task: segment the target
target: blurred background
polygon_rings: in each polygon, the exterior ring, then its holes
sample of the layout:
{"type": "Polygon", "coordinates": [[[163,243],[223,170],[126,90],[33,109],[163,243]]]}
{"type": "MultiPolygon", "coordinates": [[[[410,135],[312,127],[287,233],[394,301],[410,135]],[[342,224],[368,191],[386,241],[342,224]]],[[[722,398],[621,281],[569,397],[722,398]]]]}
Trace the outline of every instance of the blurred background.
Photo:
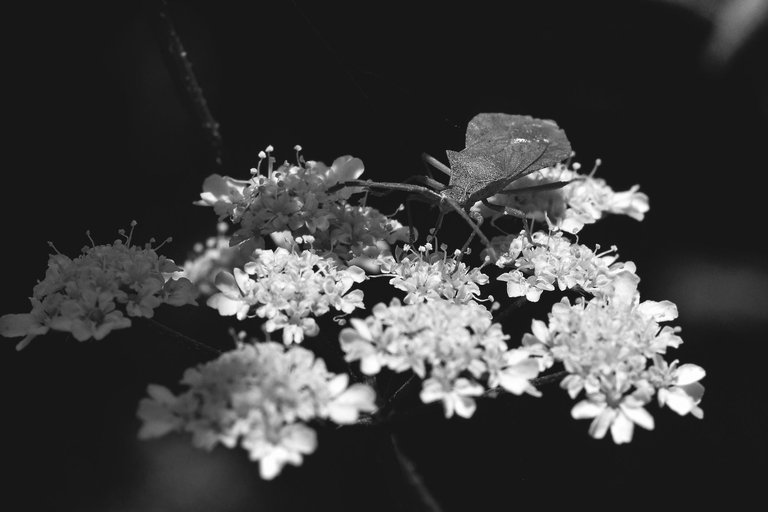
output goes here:
{"type": "MultiPolygon", "coordinates": [[[[462,149],[466,122],[479,112],[506,112],[553,119],[566,131],[579,161],[587,170],[600,158],[599,174],[617,191],[639,183],[652,207],[644,222],[612,217],[581,232],[583,244],[618,245],[622,259],[637,263],[643,298],[676,302],[685,345],[669,356],[705,367],[704,421],[654,409],[656,431],[637,430],[629,447],[589,438],[587,421],[570,420],[571,400],[555,386],[545,389],[545,397],[484,401],[472,421],[445,420],[438,409],[416,421],[395,426],[401,443],[444,511],[501,510],[523,504],[544,507],[579,504],[609,507],[670,502],[693,504],[724,496],[736,505],[763,496],[768,424],[763,379],[768,327],[768,269],[764,247],[766,149],[768,145],[768,2],[763,0],[479,1],[452,6],[444,2],[295,2],[168,2],[168,9],[223,137],[221,174],[246,178],[260,151],[272,143],[278,160],[294,159],[293,145],[303,145],[305,158],[328,162],[348,153],[364,160],[367,178],[394,182],[425,171],[418,157],[423,150],[445,161],[445,149],[462,149]]],[[[205,177],[217,170],[210,147],[166,52],[158,1],[93,3],[20,3],[4,9],[7,26],[3,33],[5,148],[2,261],[6,274],[1,314],[27,311],[32,285],[44,276],[50,239],[63,252],[74,256],[87,241],[86,228],[98,243],[110,242],[136,218],[135,240],[175,238],[163,253],[182,263],[194,243],[216,233],[213,212],[193,205],[205,177]]],[[[2,499],[15,510],[166,511],[420,510],[383,437],[375,432],[322,432],[318,451],[299,468],[287,467],[276,480],[264,483],[242,450],[196,451],[184,435],[139,443],[136,407],[150,381],[173,387],[186,367],[206,358],[151,331],[130,329],[83,345],[56,334],[39,340],[18,354],[11,339],[0,344],[3,413],[2,499]]],[[[160,311],[157,319],[220,347],[228,346],[223,323],[212,311],[160,311]]],[[[377,203],[389,214],[403,198],[395,194],[377,203]]]]}

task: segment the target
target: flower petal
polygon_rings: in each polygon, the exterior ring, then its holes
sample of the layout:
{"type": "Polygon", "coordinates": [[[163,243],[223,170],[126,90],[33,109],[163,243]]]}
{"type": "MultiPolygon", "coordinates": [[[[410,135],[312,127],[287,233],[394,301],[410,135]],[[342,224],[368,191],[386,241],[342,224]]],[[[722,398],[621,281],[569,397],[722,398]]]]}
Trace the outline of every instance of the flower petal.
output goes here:
{"type": "Polygon", "coordinates": [[[622,444],[630,442],[632,440],[634,428],[634,423],[628,418],[622,414],[618,414],[613,421],[610,428],[613,440],[617,444],[622,444]]]}
{"type": "Polygon", "coordinates": [[[605,408],[605,404],[599,404],[589,400],[582,400],[573,407],[571,411],[571,416],[575,419],[585,419],[597,417],[603,410],[605,408]]]}
{"type": "Polygon", "coordinates": [[[677,379],[676,383],[681,386],[690,384],[698,381],[705,377],[706,373],[702,367],[694,364],[683,364],[677,369],[676,374],[677,379]]]}
{"type": "Polygon", "coordinates": [[[637,310],[658,322],[668,321],[673,320],[678,317],[678,310],[675,304],[667,300],[659,302],[655,301],[647,300],[638,305],[637,310]]]}
{"type": "Polygon", "coordinates": [[[27,335],[36,324],[31,314],[27,313],[28,314],[7,314],[0,317],[0,335],[7,337],[18,337],[27,335]]]}
{"type": "Polygon", "coordinates": [[[245,305],[243,301],[233,300],[229,298],[222,293],[217,293],[208,298],[207,305],[218,310],[219,314],[223,316],[232,316],[237,314],[245,305]]]}
{"type": "Polygon", "coordinates": [[[654,420],[651,414],[641,406],[635,407],[630,407],[621,403],[620,408],[623,414],[634,423],[648,430],[654,430],[654,420]]]}

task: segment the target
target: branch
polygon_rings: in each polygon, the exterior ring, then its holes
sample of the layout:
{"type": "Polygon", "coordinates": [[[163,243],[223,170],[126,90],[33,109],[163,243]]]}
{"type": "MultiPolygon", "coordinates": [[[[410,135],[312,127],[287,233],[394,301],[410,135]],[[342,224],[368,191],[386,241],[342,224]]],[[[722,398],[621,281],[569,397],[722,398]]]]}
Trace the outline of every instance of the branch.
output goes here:
{"type": "Polygon", "coordinates": [[[158,0],[159,6],[158,19],[159,23],[154,24],[158,27],[158,34],[161,40],[167,58],[172,63],[177,79],[183,87],[185,95],[206,137],[210,150],[213,163],[216,170],[221,170],[223,166],[222,159],[222,139],[218,123],[213,117],[208,107],[206,99],[195,75],[190,62],[170,16],[168,5],[165,0],[158,0]]]}
{"type": "Polygon", "coordinates": [[[198,350],[204,351],[210,354],[221,355],[222,351],[203,343],[173,329],[151,318],[142,317],[141,319],[164,332],[174,338],[182,341],[188,344],[198,350]]]}
{"type": "Polygon", "coordinates": [[[521,296],[523,297],[518,297],[511,302],[501,311],[494,316],[493,322],[498,323],[502,323],[512,312],[521,307],[527,302],[526,296],[521,296]]]}
{"type": "Polygon", "coordinates": [[[442,509],[425,484],[416,469],[413,463],[400,448],[394,433],[390,433],[390,437],[391,443],[396,459],[402,470],[404,475],[420,499],[424,510],[431,512],[442,512],[442,509]]]}

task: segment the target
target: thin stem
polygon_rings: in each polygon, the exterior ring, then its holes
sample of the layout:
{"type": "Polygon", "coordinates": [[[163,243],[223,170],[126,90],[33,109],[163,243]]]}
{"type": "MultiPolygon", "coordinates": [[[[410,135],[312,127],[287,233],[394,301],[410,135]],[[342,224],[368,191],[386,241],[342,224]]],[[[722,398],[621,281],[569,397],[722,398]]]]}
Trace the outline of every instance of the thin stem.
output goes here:
{"type": "Polygon", "coordinates": [[[386,412],[386,410],[391,409],[395,404],[397,400],[398,395],[407,387],[416,380],[416,375],[412,374],[387,400],[386,404],[381,409],[382,413],[386,412]]]}
{"type": "Polygon", "coordinates": [[[167,2],[163,0],[158,0],[159,8],[157,24],[167,58],[172,62],[175,72],[183,87],[187,99],[193,110],[194,114],[205,134],[211,152],[211,156],[215,169],[220,171],[223,167],[222,156],[222,139],[218,122],[213,118],[202,90],[197,79],[182,43],[171,18],[167,2]]]}
{"type": "Polygon", "coordinates": [[[393,432],[390,435],[391,444],[397,461],[401,468],[405,477],[420,499],[423,509],[430,512],[441,512],[442,510],[440,506],[425,484],[410,458],[402,451],[393,432]]]}
{"type": "Polygon", "coordinates": [[[514,311],[518,309],[524,305],[527,301],[526,297],[522,296],[524,297],[519,297],[514,300],[494,317],[493,322],[497,323],[501,323],[514,311]]]}
{"type": "MultiPolygon", "coordinates": [[[[394,398],[416,378],[413,374],[410,379],[395,392],[390,399],[387,404],[369,416],[362,417],[354,423],[346,425],[339,425],[338,428],[349,427],[357,425],[362,426],[370,426],[397,421],[422,415],[427,414],[430,410],[434,410],[441,403],[433,402],[417,406],[406,410],[402,410],[392,414],[386,415],[384,413],[389,407],[390,403],[394,403],[394,398]]],[[[530,381],[533,386],[537,388],[556,382],[560,380],[567,375],[567,371],[560,371],[554,373],[535,378],[530,381]]],[[[495,387],[485,391],[481,396],[494,398],[506,392],[503,387],[495,387]]]]}
{"type": "Polygon", "coordinates": [[[173,329],[151,318],[143,318],[143,320],[173,337],[181,340],[200,350],[213,354],[220,355],[222,351],[203,343],[173,329]]]}
{"type": "Polygon", "coordinates": [[[350,424],[341,424],[336,428],[343,428],[357,425],[368,426],[376,424],[384,423],[388,414],[397,402],[399,396],[411,383],[416,381],[416,375],[412,374],[408,379],[393,392],[393,394],[388,397],[383,405],[371,414],[362,417],[355,422],[350,424]]]}

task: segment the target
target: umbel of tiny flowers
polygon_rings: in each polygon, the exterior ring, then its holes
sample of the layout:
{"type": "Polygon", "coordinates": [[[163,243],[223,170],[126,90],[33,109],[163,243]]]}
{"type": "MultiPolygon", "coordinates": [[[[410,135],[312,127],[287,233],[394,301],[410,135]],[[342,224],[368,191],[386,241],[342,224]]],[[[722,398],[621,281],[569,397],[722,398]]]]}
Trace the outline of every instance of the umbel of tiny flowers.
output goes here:
{"type": "Polygon", "coordinates": [[[494,264],[501,268],[513,266],[513,270],[498,275],[497,279],[507,283],[507,293],[509,297],[525,297],[528,301],[537,302],[544,291],[576,289],[594,295],[600,295],[611,286],[616,275],[621,272],[635,274],[636,268],[633,262],[619,262],[615,247],[603,253],[596,253],[584,245],[571,242],[562,230],[548,233],[538,231],[532,234],[522,230],[518,236],[511,235],[492,238],[492,244],[497,248],[496,253],[500,255],[494,264]]]}
{"type": "Polygon", "coordinates": [[[403,301],[408,305],[440,298],[460,304],[479,299],[480,291],[479,287],[489,282],[488,276],[481,271],[481,267],[471,269],[461,260],[462,254],[458,249],[448,258],[447,245],[442,244],[439,251],[432,252],[433,246],[428,242],[414,251],[406,244],[403,249],[397,246],[394,257],[390,254],[378,256],[377,262],[382,276],[392,276],[389,282],[392,286],[407,293],[403,301]]]}
{"type": "MultiPolygon", "coordinates": [[[[554,229],[576,234],[587,224],[595,223],[606,214],[624,214],[641,222],[649,208],[647,195],[639,191],[637,184],[626,191],[616,192],[602,179],[593,177],[600,164],[599,159],[589,175],[579,174],[580,164],[567,162],[541,169],[513,182],[501,193],[495,195],[487,200],[491,204],[504,207],[506,212],[511,211],[522,212],[529,218],[541,222],[546,222],[554,229]],[[565,186],[556,189],[532,192],[529,188],[557,182],[568,182],[565,186]]],[[[471,208],[486,217],[497,217],[504,214],[479,202],[471,208]]]]}
{"type": "Polygon", "coordinates": [[[348,361],[359,361],[363,374],[376,375],[385,367],[396,372],[411,371],[423,380],[420,396],[424,403],[442,401],[446,417],[457,415],[467,418],[472,416],[476,408],[474,397],[480,396],[487,388],[499,386],[514,394],[528,393],[535,396],[540,394],[530,382],[539,374],[539,365],[526,348],[508,349],[505,341],[510,337],[502,332],[501,324],[493,323],[490,311],[475,302],[457,303],[441,298],[404,305],[396,298],[387,305],[380,303],[373,307],[373,314],[364,320],[355,318],[350,320],[352,327],[341,330],[339,339],[348,361]]]}
{"type": "Polygon", "coordinates": [[[235,268],[233,274],[223,270],[216,276],[215,285],[221,291],[209,297],[207,304],[216,309],[224,316],[235,316],[241,321],[251,314],[266,319],[264,328],[268,333],[282,329],[284,344],[299,343],[307,336],[316,336],[320,330],[314,318],[329,312],[331,308],[346,314],[363,307],[363,291],[350,289],[354,284],[363,282],[366,278],[364,270],[356,266],[340,267],[335,259],[322,257],[308,250],[299,253],[282,248],[274,250],[256,250],[252,261],[245,264],[243,269],[235,268]]]}
{"type": "Polygon", "coordinates": [[[348,155],[337,158],[329,168],[321,162],[306,161],[299,155],[295,166],[286,162],[275,169],[275,159],[270,155],[273,149],[270,145],[266,150],[260,153],[261,161],[251,172],[253,176],[250,180],[239,180],[216,174],[209,176],[204,182],[200,200],[196,204],[213,207],[220,220],[227,218],[238,227],[230,241],[232,245],[249,242],[255,247],[264,247],[264,237],[270,236],[275,240],[289,239],[291,244],[306,239],[305,235],[312,235],[312,249],[319,254],[327,253],[345,262],[361,257],[376,257],[381,251],[380,242],[392,243],[406,240],[407,230],[397,221],[382,214],[372,207],[350,204],[351,194],[360,192],[360,188],[344,187],[330,191],[336,184],[359,178],[364,169],[362,161],[348,155]],[[261,174],[262,160],[268,160],[266,174],[261,174]]]}
{"type": "Polygon", "coordinates": [[[143,424],[138,436],[143,439],[158,437],[173,431],[191,432],[193,445],[210,450],[218,443],[230,448],[239,445],[247,450],[250,458],[259,462],[262,479],[271,479],[278,475],[285,464],[300,465],[304,456],[314,452],[317,445],[316,431],[309,425],[318,420],[329,420],[339,424],[348,424],[356,422],[361,414],[375,411],[375,393],[368,385],[358,383],[350,385],[346,374],[335,374],[327,370],[324,362],[307,349],[295,345],[289,346],[272,342],[244,342],[242,333],[237,348],[221,355],[217,359],[186,371],[181,382],[187,389],[176,396],[164,386],[152,385],[148,387],[149,398],[142,399],[137,413],[143,424]]]}
{"type": "Polygon", "coordinates": [[[131,327],[131,320],[125,316],[151,318],[156,308],[162,304],[177,306],[196,304],[197,290],[187,278],[173,278],[174,273],[181,270],[173,261],[155,252],[163,245],[152,247],[153,239],[143,247],[132,245],[132,235],[136,222],[132,220],[130,234],[120,231],[126,241],[118,239],[111,244],[98,246],[91,240],[92,245],[84,247],[80,256],[72,259],[56,251],[49,259],[45,278],[33,288],[31,313],[0,316],[0,334],[6,337],[24,337],[17,347],[20,351],[35,337],[53,330],[70,332],[77,341],[103,338],[113,330],[131,327]]]}
{"type": "Polygon", "coordinates": [[[583,391],[586,397],[572,408],[572,417],[593,419],[589,431],[593,437],[602,439],[610,428],[614,443],[625,443],[631,441],[635,424],[649,430],[654,429],[654,419],[645,408],[657,392],[660,405],[667,405],[680,415],[691,413],[700,419],[704,414],[698,406],[705,389],[697,382],[706,375],[702,368],[690,364],[677,367],[677,361],[669,366],[662,358],[669,348],[676,348],[683,342],[677,333],[680,329],[658,324],[677,318],[677,309],[672,302],[640,301],[637,285],[640,279],[632,272],[622,271],[602,293],[590,299],[580,298],[572,305],[567,297],[553,306],[548,323],[537,320],[532,321],[532,334],[524,335],[523,344],[538,355],[542,369],[550,367],[554,362],[562,363],[568,375],[560,383],[573,399],[583,391]]]}

